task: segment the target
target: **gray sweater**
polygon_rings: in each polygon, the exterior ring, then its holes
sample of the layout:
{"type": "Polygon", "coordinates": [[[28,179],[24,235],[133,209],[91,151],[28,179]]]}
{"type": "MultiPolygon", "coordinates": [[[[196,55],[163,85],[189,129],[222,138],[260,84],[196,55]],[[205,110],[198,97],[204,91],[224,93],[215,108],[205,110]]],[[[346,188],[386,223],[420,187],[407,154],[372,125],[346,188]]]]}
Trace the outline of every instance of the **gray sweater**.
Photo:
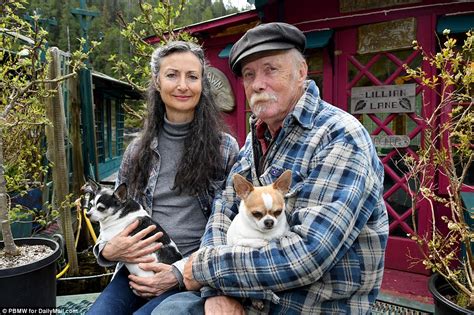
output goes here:
{"type": "Polygon", "coordinates": [[[165,118],[165,123],[158,136],[158,149],[160,157],[158,181],[153,195],[152,218],[159,223],[175,242],[182,253],[185,257],[199,248],[201,238],[204,232],[207,221],[201,209],[196,196],[192,196],[185,192],[179,193],[178,189],[171,189],[173,188],[178,165],[184,153],[184,141],[190,130],[190,123],[180,124],[172,123],[165,118]]]}

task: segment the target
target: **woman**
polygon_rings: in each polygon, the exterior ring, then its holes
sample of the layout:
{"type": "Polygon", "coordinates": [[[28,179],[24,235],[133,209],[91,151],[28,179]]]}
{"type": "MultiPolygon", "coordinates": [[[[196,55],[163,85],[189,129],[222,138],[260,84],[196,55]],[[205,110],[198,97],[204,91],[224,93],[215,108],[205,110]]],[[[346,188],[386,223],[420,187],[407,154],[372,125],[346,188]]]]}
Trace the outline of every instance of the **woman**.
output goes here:
{"type": "Polygon", "coordinates": [[[185,258],[171,265],[153,263],[143,256],[159,247],[149,245],[156,240],[156,235],[140,241],[140,235],[128,235],[136,226],[136,222],[106,244],[98,242],[94,249],[99,265],[111,266],[118,261],[141,263],[142,269],[155,271],[155,276],[148,278],[133,276],[119,263],[113,279],[89,310],[89,314],[149,314],[162,300],[184,288],[182,277],[184,264],[188,256],[199,248],[200,240],[209,216],[213,198],[222,188],[226,177],[236,158],[238,147],[236,140],[221,129],[223,125],[216,105],[211,95],[209,82],[205,74],[206,64],[203,50],[197,45],[186,42],[170,42],[166,46],[157,48],[152,54],[151,63],[152,78],[148,90],[148,113],[141,136],[129,145],[124,155],[116,183],[126,182],[132,197],[144,206],[175,242],[185,258]]]}

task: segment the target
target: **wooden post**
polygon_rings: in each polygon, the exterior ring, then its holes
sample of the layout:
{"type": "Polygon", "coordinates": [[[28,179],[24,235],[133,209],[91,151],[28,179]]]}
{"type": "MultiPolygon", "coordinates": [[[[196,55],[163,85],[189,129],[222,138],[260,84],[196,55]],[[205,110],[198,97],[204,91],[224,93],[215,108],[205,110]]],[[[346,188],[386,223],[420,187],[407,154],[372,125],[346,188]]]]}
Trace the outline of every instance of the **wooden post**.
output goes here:
{"type": "MultiPolygon", "coordinates": [[[[68,273],[72,275],[78,273],[78,261],[75,246],[72,222],[71,210],[69,206],[63,207],[60,204],[66,200],[69,193],[68,182],[68,174],[66,158],[65,141],[65,121],[63,96],[60,83],[49,83],[49,90],[55,91],[53,95],[47,99],[46,113],[47,117],[51,122],[53,126],[47,126],[50,132],[47,132],[48,142],[48,150],[52,158],[54,165],[52,172],[53,178],[53,206],[60,210],[60,222],[66,245],[68,258],[68,262],[70,266],[68,273]]],[[[48,50],[51,58],[51,63],[48,72],[48,79],[53,80],[60,76],[59,48],[53,47],[48,50]]]]}
{"type": "Polygon", "coordinates": [[[70,98],[71,120],[71,129],[70,131],[72,147],[72,171],[73,175],[72,180],[72,192],[76,195],[81,195],[80,189],[85,182],[84,173],[84,164],[82,152],[81,137],[80,124],[81,118],[80,114],[81,106],[79,98],[78,85],[79,80],[75,77],[69,80],[70,98]]]}

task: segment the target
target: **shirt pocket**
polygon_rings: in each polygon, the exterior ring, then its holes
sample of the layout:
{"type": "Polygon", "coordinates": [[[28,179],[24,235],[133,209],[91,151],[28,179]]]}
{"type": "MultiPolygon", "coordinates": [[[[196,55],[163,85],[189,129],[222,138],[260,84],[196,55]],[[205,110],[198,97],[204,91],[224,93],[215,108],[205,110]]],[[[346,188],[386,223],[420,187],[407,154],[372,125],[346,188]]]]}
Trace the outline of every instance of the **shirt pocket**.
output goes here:
{"type": "Polygon", "coordinates": [[[286,204],[286,210],[287,214],[291,214],[295,209],[296,204],[299,194],[303,188],[304,184],[304,179],[299,172],[293,172],[292,175],[292,182],[290,188],[288,192],[285,196],[286,204]]]}

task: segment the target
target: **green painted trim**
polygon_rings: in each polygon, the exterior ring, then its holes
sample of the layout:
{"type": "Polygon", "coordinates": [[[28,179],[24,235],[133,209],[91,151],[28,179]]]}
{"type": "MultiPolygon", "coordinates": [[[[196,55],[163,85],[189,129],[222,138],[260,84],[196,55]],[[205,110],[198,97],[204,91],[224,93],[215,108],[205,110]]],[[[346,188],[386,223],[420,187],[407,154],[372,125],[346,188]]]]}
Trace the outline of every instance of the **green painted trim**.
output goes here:
{"type": "Polygon", "coordinates": [[[436,26],[437,33],[442,34],[445,29],[449,29],[451,33],[463,33],[468,31],[474,29],[474,14],[470,14],[468,15],[444,16],[440,17],[437,22],[437,28],[436,26]]]}
{"type": "Polygon", "coordinates": [[[99,179],[100,180],[109,176],[116,172],[120,166],[122,159],[122,155],[109,159],[102,163],[99,163],[98,167],[99,179]]]}
{"type": "Polygon", "coordinates": [[[228,58],[230,54],[230,52],[233,46],[233,44],[227,44],[224,49],[220,52],[219,51],[218,57],[223,58],[228,58]]]}
{"type": "Polygon", "coordinates": [[[332,30],[324,30],[320,31],[316,31],[310,32],[305,34],[307,42],[306,43],[306,49],[320,48],[324,47],[328,45],[329,41],[333,35],[334,31],[332,30]]]}
{"type": "Polygon", "coordinates": [[[94,171],[96,166],[95,143],[95,126],[93,108],[92,81],[90,69],[81,69],[79,72],[80,99],[81,105],[81,111],[83,126],[83,153],[84,165],[89,165],[89,167],[85,167],[85,175],[90,177],[96,180],[96,175],[94,171]]]}
{"type": "Polygon", "coordinates": [[[461,192],[461,198],[463,201],[467,210],[471,217],[474,217],[474,192],[461,192]]]}
{"type": "Polygon", "coordinates": [[[255,2],[253,3],[257,9],[259,9],[268,4],[269,1],[267,0],[257,0],[251,1],[253,0],[247,0],[247,2],[253,4],[250,2],[255,2]]]}
{"type": "MultiPolygon", "coordinates": [[[[307,42],[306,43],[306,49],[322,48],[328,45],[329,41],[332,37],[334,32],[333,30],[322,30],[320,31],[316,31],[310,32],[305,34],[307,42]]],[[[230,54],[233,44],[228,44],[219,52],[218,57],[223,58],[228,58],[230,54]]]]}

